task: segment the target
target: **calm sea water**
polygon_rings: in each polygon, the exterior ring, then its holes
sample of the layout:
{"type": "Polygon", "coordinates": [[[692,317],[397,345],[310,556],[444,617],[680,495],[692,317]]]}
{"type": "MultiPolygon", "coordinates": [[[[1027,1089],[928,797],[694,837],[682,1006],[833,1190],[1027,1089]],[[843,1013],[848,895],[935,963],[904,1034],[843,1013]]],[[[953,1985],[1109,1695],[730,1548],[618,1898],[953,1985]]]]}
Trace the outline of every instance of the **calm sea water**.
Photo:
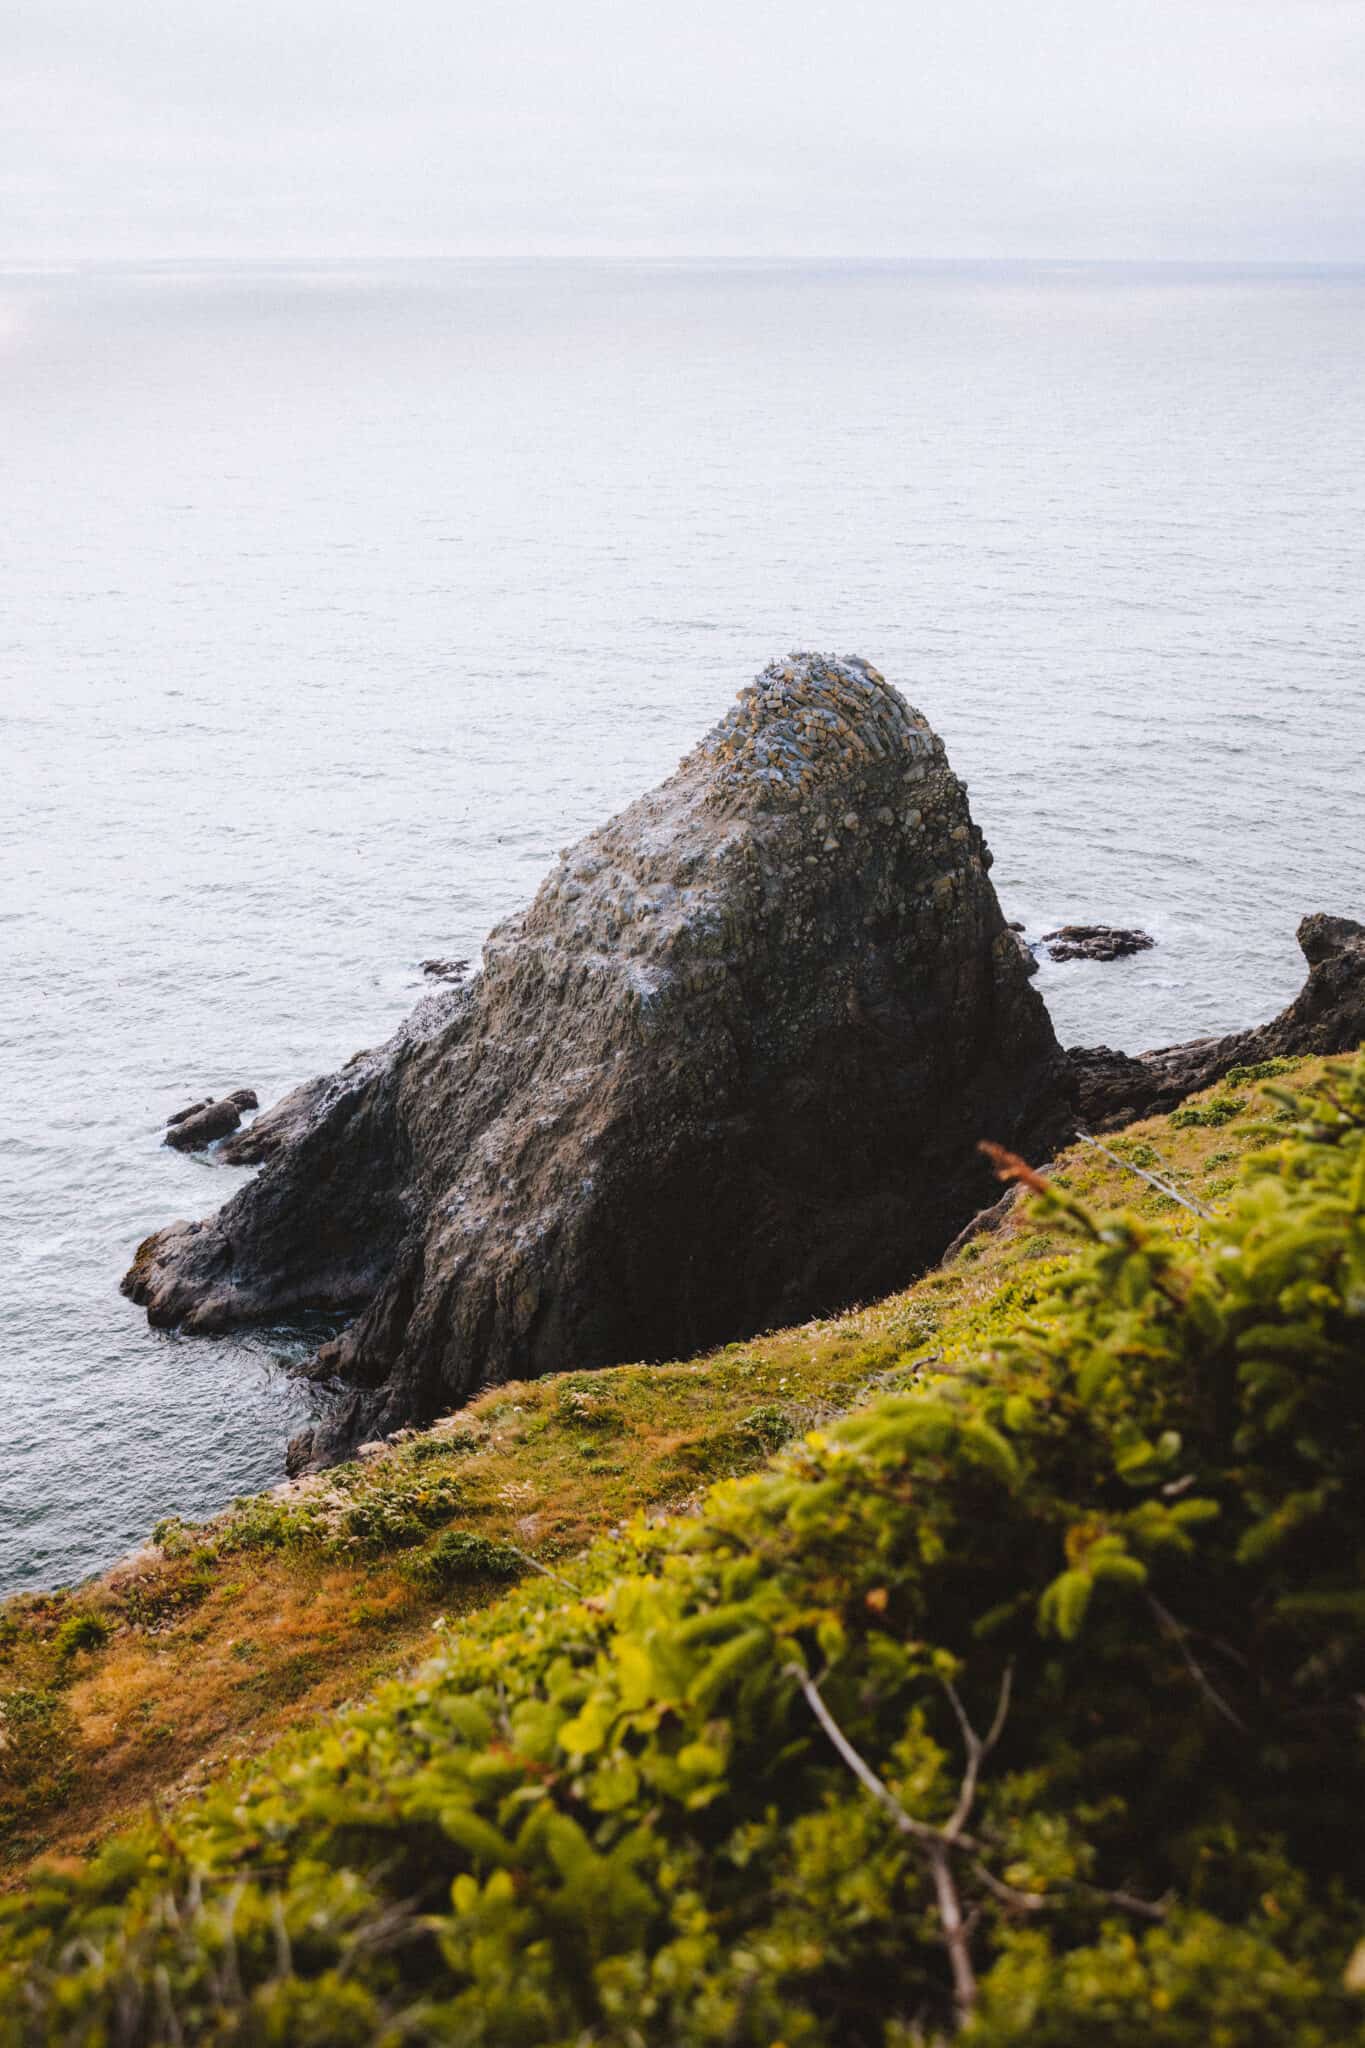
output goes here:
{"type": "Polygon", "coordinates": [[[1300,984],[1292,926],[1307,908],[1365,914],[1361,843],[1365,466],[1365,273],[1146,272],[1104,268],[522,269],[438,267],[98,271],[0,275],[0,1212],[4,1442],[0,1455],[0,1591],[72,1579],[113,1559],[171,1508],[197,1514],[274,1480],[306,1399],[282,1368],[302,1340],[283,1331],[207,1341],[151,1333],[116,1287],[145,1231],[223,1200],[232,1172],[161,1148],[165,1115],[204,1092],[251,1083],[265,1099],[384,1035],[420,992],[423,956],[475,953],[488,924],[529,896],[556,849],[662,776],[765,660],[799,645],[872,657],[941,730],[998,858],[994,878],[1012,916],[1142,922],[1161,943],[1133,962],[1047,968],[1040,980],[1064,1039],[1142,1047],[1265,1018],[1300,984]]]}

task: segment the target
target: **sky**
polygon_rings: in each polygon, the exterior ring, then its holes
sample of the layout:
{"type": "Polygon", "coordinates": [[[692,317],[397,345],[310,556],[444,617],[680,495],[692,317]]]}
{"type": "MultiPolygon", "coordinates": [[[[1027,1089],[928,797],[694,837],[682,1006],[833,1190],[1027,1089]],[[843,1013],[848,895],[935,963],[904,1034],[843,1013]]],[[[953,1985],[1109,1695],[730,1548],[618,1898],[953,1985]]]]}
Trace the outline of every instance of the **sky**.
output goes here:
{"type": "Polygon", "coordinates": [[[5,0],[0,10],[0,260],[454,256],[1049,258],[1365,261],[1365,0],[668,0],[161,0],[5,0]]]}

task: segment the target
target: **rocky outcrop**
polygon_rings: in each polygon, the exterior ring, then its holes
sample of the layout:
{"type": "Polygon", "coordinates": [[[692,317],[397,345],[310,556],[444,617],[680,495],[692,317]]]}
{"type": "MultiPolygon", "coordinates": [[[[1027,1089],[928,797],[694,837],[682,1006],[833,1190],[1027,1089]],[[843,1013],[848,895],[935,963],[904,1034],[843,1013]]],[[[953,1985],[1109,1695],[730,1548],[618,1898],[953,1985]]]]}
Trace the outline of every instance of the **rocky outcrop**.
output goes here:
{"type": "Polygon", "coordinates": [[[1365,927],[1351,920],[1318,913],[1302,919],[1296,937],[1310,969],[1307,981],[1295,1000],[1269,1024],[1221,1037],[1207,1038],[1131,1057],[1106,1047],[1071,1049],[1067,1055],[1076,1078],[1078,1110],[1081,1126],[1091,1130],[1107,1128],[1174,1109],[1188,1095],[1221,1079],[1233,1068],[1285,1056],[1349,1051],[1365,1041],[1365,927]]]}
{"type": "Polygon", "coordinates": [[[1042,935],[1050,957],[1055,963],[1083,959],[1107,962],[1153,948],[1156,941],[1141,929],[1090,925],[1067,925],[1042,935]]]}
{"type": "Polygon", "coordinates": [[[1044,1157],[1070,1126],[1067,1068],[988,880],[989,855],[935,733],[867,664],[802,655],[768,668],[669,780],[563,856],[528,910],[494,930],[473,981],[429,996],[390,1043],[290,1096],[223,1149],[264,1169],[213,1219],[173,1225],[143,1243],[124,1285],[155,1322],[206,1331],[311,1307],[356,1313],[316,1362],[352,1391],[294,1462],[320,1462],[375,1434],[456,1405],[489,1380],[678,1353],[881,1293],[927,1265],[992,1191],[975,1141],[987,1135],[1044,1157]]]}

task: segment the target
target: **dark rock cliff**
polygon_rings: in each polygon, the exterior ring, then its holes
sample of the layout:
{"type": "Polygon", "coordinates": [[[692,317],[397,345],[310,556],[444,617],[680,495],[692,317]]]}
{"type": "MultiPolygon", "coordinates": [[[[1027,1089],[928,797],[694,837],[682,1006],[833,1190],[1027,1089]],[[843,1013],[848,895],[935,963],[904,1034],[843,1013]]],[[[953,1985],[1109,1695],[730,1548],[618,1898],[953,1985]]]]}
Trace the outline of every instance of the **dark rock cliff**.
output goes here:
{"type": "Polygon", "coordinates": [[[208,1331],[309,1307],[358,1311],[316,1364],[354,1390],[306,1451],[318,1463],[374,1432],[429,1418],[491,1380],[686,1351],[887,1291],[933,1260],[991,1189],[975,1143],[986,1135],[1044,1158],[1069,1128],[1071,1077],[988,880],[989,855],[936,735],[866,663],[801,655],[769,667],[669,780],[565,855],[527,911],[495,929],[473,982],[426,1000],[389,1044],[289,1097],[225,1148],[263,1170],[213,1219],[172,1225],[144,1242],[123,1285],[154,1321],[208,1331]]]}

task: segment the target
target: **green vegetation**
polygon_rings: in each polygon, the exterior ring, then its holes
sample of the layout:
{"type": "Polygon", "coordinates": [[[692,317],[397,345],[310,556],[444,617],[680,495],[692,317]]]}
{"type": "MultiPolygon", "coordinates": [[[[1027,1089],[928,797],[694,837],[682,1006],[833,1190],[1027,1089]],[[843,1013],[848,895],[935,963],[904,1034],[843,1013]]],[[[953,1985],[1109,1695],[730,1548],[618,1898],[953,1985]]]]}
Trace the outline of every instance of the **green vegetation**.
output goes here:
{"type": "Polygon", "coordinates": [[[92,1613],[77,1613],[67,1618],[58,1628],[53,1639],[54,1652],[59,1661],[64,1663],[80,1652],[102,1648],[109,1639],[111,1632],[109,1625],[102,1617],[92,1613]]]}
{"type": "Polygon", "coordinates": [[[1170,1121],[1174,1128],[1202,1127],[1217,1128],[1234,1121],[1246,1109],[1246,1098],[1223,1092],[1183,1104],[1171,1113],[1170,1121]]]}
{"type": "Polygon", "coordinates": [[[425,1582],[439,1588],[481,1580],[508,1581],[521,1577],[526,1569],[524,1555],[514,1547],[478,1534],[456,1529],[445,1532],[416,1562],[414,1569],[425,1582]]]}
{"type": "MultiPolygon", "coordinates": [[[[1357,1822],[1365,1787],[1365,1057],[1281,1101],[1217,1216],[1176,1204],[1133,1178],[1134,1207],[1101,1219],[1083,1185],[1113,1165],[1087,1158],[1050,1186],[1026,1171],[1042,1233],[1002,1247],[990,1291],[971,1292],[994,1243],[885,1309],[879,1329],[933,1330],[934,1353],[858,1369],[886,1389],[847,1419],[811,1429],[764,1470],[715,1486],[694,1515],[646,1518],[446,1627],[437,1659],[325,1727],[302,1731],[177,1811],[109,1844],[86,1868],[41,1868],[0,1910],[0,2042],[414,2043],[910,2047],[958,2033],[985,2048],[1322,2048],[1365,2039],[1365,1855],[1357,1822]]],[[[614,1374],[543,1389],[540,1446],[625,1441],[626,1382],[614,1374]],[[576,1396],[614,1408],[623,1427],[585,1423],[576,1396]]],[[[300,1556],[371,1543],[370,1527],[306,1509],[300,1556]]],[[[789,1383],[739,1406],[725,1427],[763,1439],[787,1427],[789,1383]]],[[[526,1388],[481,1405],[476,1427],[530,1429],[526,1388]]],[[[189,1548],[241,1561],[229,1525],[189,1548]]],[[[435,1461],[407,1448],[393,1490],[435,1461]]],[[[1237,1132],[1236,1113],[1184,1129],[1237,1132]]]]}

